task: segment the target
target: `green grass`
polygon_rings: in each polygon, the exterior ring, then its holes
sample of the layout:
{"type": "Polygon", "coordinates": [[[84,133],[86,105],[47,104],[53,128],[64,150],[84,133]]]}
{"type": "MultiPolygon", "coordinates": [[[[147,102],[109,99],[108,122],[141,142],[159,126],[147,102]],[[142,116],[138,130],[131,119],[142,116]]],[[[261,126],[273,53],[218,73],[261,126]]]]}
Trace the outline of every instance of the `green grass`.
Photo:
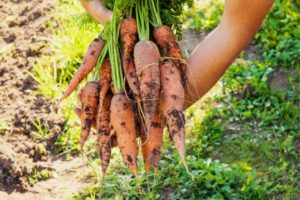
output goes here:
{"type": "MultiPolygon", "coordinates": [[[[100,34],[103,27],[96,23],[84,10],[81,6],[80,2],[76,0],[70,1],[61,1],[56,1],[59,5],[57,10],[53,14],[56,18],[52,21],[48,22],[52,34],[50,38],[48,38],[51,55],[45,55],[40,59],[36,63],[33,67],[34,73],[29,74],[38,82],[39,89],[37,92],[48,98],[54,99],[58,100],[62,95],[71,79],[80,65],[85,52],[92,40],[100,34]],[[59,24],[59,28],[57,28],[57,24],[59,24]]],[[[63,116],[65,121],[63,131],[57,138],[55,145],[56,152],[59,153],[67,152],[67,155],[71,155],[79,152],[78,137],[79,139],[80,126],[78,123],[78,119],[73,112],[73,109],[77,106],[76,97],[76,90],[69,98],[60,104],[60,111],[63,112],[63,116]]],[[[41,139],[48,137],[47,130],[41,130],[39,124],[36,124],[37,130],[34,137],[41,139]]]]}
{"type": "MultiPolygon", "coordinates": [[[[201,122],[195,120],[195,124],[191,131],[193,138],[196,137],[200,142],[190,145],[192,152],[198,152],[198,156],[207,157],[221,160],[222,162],[234,164],[238,162],[243,162],[255,169],[258,177],[270,185],[266,198],[271,199],[277,198],[284,199],[297,199],[300,195],[300,164],[299,150],[300,132],[300,109],[299,104],[300,92],[300,73],[299,28],[295,25],[300,19],[299,14],[299,4],[283,0],[277,0],[272,10],[265,21],[260,31],[255,37],[255,41],[258,48],[257,54],[263,54],[263,61],[254,61],[245,59],[242,55],[229,69],[221,81],[223,89],[221,93],[212,98],[205,112],[205,116],[201,122]],[[279,68],[288,72],[289,87],[286,87],[284,91],[277,91],[271,90],[269,79],[272,73],[276,73],[279,68]],[[210,105],[212,100],[214,106],[210,105]]],[[[193,12],[188,11],[187,16],[189,26],[196,29],[204,29],[208,31],[214,28],[219,23],[214,19],[209,19],[219,13],[219,8],[203,7],[201,3],[197,9],[203,13],[193,18],[193,12]]],[[[218,1],[211,1],[215,4],[219,5],[218,1]]]]}
{"type": "MultiPolygon", "coordinates": [[[[130,199],[195,199],[297,199],[300,194],[300,110],[299,106],[300,96],[299,30],[295,24],[299,18],[299,4],[284,0],[277,0],[275,5],[261,29],[254,39],[259,50],[257,54],[263,55],[263,61],[248,60],[243,53],[231,66],[218,85],[204,98],[186,112],[187,124],[187,160],[192,172],[195,176],[194,180],[187,174],[171,142],[165,136],[159,173],[144,175],[142,158],[139,163],[140,173],[137,181],[122,163],[118,149],[113,151],[113,157],[103,188],[96,184],[73,196],[72,199],[130,199]],[[274,91],[270,89],[269,80],[272,74],[279,69],[294,70],[289,76],[290,87],[283,91],[274,91]]],[[[52,36],[49,40],[53,55],[42,58],[34,67],[35,72],[32,76],[39,84],[41,94],[52,99],[60,96],[78,67],[87,46],[101,32],[101,27],[85,14],[78,1],[60,1],[56,19],[61,26],[58,30],[54,24],[50,24],[52,28],[52,36]]],[[[57,137],[56,144],[57,153],[67,152],[68,155],[78,154],[79,150],[78,142],[80,127],[78,120],[72,110],[77,104],[74,93],[62,106],[65,122],[63,133],[57,137]]],[[[186,10],[183,17],[186,21],[185,27],[190,27],[197,29],[211,30],[218,24],[222,10],[222,1],[216,0],[205,0],[197,3],[194,9],[186,10]]],[[[94,147],[94,140],[89,140],[86,149],[88,155],[89,163],[93,170],[89,177],[97,182],[101,176],[100,169],[99,156],[94,147]]],[[[47,130],[42,130],[38,127],[37,136],[42,139],[47,136],[47,130]]]]}

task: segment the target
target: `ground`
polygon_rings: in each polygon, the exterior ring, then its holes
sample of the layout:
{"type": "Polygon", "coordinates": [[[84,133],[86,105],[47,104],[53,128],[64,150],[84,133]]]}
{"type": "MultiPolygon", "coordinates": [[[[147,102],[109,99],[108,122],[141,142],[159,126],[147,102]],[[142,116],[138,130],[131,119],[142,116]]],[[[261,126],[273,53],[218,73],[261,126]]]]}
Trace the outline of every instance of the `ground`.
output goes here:
{"type": "Polygon", "coordinates": [[[6,0],[0,2],[0,89],[1,93],[0,98],[0,193],[0,199],[32,199],[33,197],[37,199],[57,199],[78,190],[83,187],[87,181],[85,180],[77,180],[76,175],[81,172],[82,164],[78,158],[69,162],[65,161],[53,154],[53,144],[57,135],[62,131],[63,123],[61,115],[57,110],[55,101],[47,99],[36,93],[37,88],[37,84],[30,75],[33,71],[33,65],[41,55],[52,55],[47,45],[50,34],[48,21],[53,19],[53,12],[56,2],[51,0],[35,0],[31,1],[25,0],[6,0]],[[53,135],[45,140],[41,140],[38,127],[47,128],[53,135]],[[34,184],[39,180],[54,176],[46,181],[34,184]],[[37,172],[43,172],[42,175],[35,176],[37,172]]]}

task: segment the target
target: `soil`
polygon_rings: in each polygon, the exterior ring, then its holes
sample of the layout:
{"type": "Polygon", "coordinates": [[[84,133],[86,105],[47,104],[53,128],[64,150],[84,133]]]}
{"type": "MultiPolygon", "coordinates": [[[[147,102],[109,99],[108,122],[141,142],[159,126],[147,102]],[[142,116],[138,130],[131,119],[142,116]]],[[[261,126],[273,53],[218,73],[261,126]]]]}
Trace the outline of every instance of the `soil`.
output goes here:
{"type": "Polygon", "coordinates": [[[54,141],[58,134],[61,134],[63,126],[62,116],[55,110],[57,103],[52,100],[47,99],[37,94],[38,85],[28,72],[33,72],[33,66],[39,56],[52,54],[48,47],[47,41],[50,36],[49,23],[55,20],[53,18],[56,1],[50,0],[1,0],[0,5],[0,106],[0,199],[32,199],[33,196],[37,199],[61,199],[62,196],[81,189],[85,185],[86,181],[75,180],[76,173],[69,169],[79,167],[78,159],[68,162],[58,159],[53,155],[54,141]],[[38,132],[35,124],[39,124],[53,133],[53,137],[48,138],[44,141],[39,140],[33,135],[38,132]],[[34,176],[36,172],[42,172],[46,175],[38,178],[34,176]],[[53,178],[34,184],[41,179],[47,179],[48,176],[53,178]]]}
{"type": "Polygon", "coordinates": [[[23,192],[12,190],[6,190],[6,192],[0,192],[0,199],[11,200],[15,200],[19,199],[26,200],[30,200],[34,199],[41,200],[39,199],[48,200],[67,199],[71,196],[78,192],[82,191],[86,186],[93,184],[97,184],[92,182],[88,179],[84,178],[83,174],[87,174],[87,167],[83,165],[81,158],[76,158],[70,161],[54,160],[51,161],[51,168],[53,168],[53,177],[51,178],[37,183],[33,186],[29,188],[27,192],[23,192]]]}

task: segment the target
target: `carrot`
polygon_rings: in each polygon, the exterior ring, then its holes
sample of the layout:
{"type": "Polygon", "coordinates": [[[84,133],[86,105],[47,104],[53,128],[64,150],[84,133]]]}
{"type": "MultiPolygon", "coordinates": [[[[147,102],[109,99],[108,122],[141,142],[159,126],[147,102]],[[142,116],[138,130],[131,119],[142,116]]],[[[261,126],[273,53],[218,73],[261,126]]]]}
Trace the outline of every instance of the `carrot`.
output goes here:
{"type": "Polygon", "coordinates": [[[117,142],[121,152],[123,161],[132,172],[137,176],[137,159],[138,149],[136,139],[136,128],[134,114],[130,102],[127,98],[125,94],[119,93],[113,96],[110,109],[111,113],[110,117],[112,128],[116,131],[117,135],[117,142]]]}
{"type": "Polygon", "coordinates": [[[153,36],[157,43],[159,47],[163,50],[164,54],[164,55],[173,60],[174,64],[177,66],[181,73],[181,78],[183,82],[184,85],[186,85],[186,78],[185,74],[186,74],[187,65],[184,59],[180,48],[178,43],[177,42],[174,34],[171,29],[168,26],[164,25],[154,29],[153,34],[153,36]]]}
{"type": "MultiPolygon", "coordinates": [[[[103,103],[107,93],[110,89],[110,85],[112,81],[111,69],[111,65],[109,59],[107,59],[109,58],[105,59],[102,65],[100,72],[100,78],[99,83],[101,88],[99,98],[99,104],[97,114],[100,115],[103,103]]],[[[96,121],[97,126],[98,126],[100,122],[98,121],[96,121]]]]}
{"type": "Polygon", "coordinates": [[[185,86],[186,82],[186,77],[185,77],[187,65],[183,58],[181,50],[177,42],[174,34],[171,29],[167,26],[162,24],[160,14],[159,1],[151,0],[149,0],[151,19],[152,25],[154,26],[153,37],[155,40],[157,44],[162,50],[164,55],[172,59],[175,64],[179,69],[181,73],[181,77],[184,84],[185,86]]]}
{"type": "Polygon", "coordinates": [[[156,109],[157,101],[159,94],[160,85],[159,74],[159,61],[160,55],[157,46],[153,42],[149,41],[141,41],[136,44],[134,51],[135,62],[138,74],[138,80],[140,88],[141,96],[145,117],[145,121],[148,133],[149,133],[154,114],[156,109]]]}
{"type": "Polygon", "coordinates": [[[80,83],[93,69],[96,65],[97,60],[104,46],[105,42],[101,37],[97,37],[99,38],[94,39],[87,50],[87,51],[83,59],[83,61],[81,65],[72,79],[67,89],[63,95],[60,100],[61,101],[69,96],[77,87],[80,83]]]}
{"type": "Polygon", "coordinates": [[[160,159],[160,149],[162,144],[163,132],[159,110],[157,109],[156,114],[155,112],[154,118],[151,125],[151,130],[149,136],[150,137],[142,137],[142,143],[143,141],[142,148],[142,152],[146,168],[146,171],[148,171],[152,168],[157,169],[160,159]]]}
{"type": "Polygon", "coordinates": [[[99,94],[100,88],[98,83],[96,82],[88,82],[84,88],[83,87],[82,98],[81,118],[81,122],[82,128],[80,142],[81,149],[82,149],[84,144],[89,136],[93,121],[95,121],[96,111],[97,113],[97,107],[99,99],[99,94]]]}
{"type": "Polygon", "coordinates": [[[160,85],[160,73],[159,66],[160,54],[157,45],[153,42],[149,40],[149,29],[148,6],[148,1],[136,1],[136,13],[137,17],[138,33],[140,41],[135,45],[134,50],[134,57],[140,90],[143,109],[145,117],[145,122],[147,130],[147,135],[149,135],[152,121],[156,110],[157,100],[159,95],[160,85]]]}
{"type": "Polygon", "coordinates": [[[185,159],[185,120],[183,112],[184,108],[184,87],[181,81],[180,72],[173,62],[169,60],[161,61],[160,68],[160,76],[162,88],[161,87],[160,109],[166,118],[166,123],[168,127],[170,135],[175,145],[183,163],[188,172],[188,168],[185,159]]]}
{"type": "Polygon", "coordinates": [[[122,50],[121,54],[122,58],[122,65],[126,79],[135,99],[135,100],[140,101],[140,93],[137,76],[136,75],[136,70],[133,57],[133,53],[134,47],[137,42],[137,27],[135,19],[131,17],[129,17],[122,20],[120,26],[120,38],[122,46],[122,50]]]}
{"type": "MultiPolygon", "coordinates": [[[[80,108],[77,108],[73,109],[73,110],[77,116],[81,119],[81,109],[80,108]]],[[[92,121],[92,123],[91,127],[95,129],[96,129],[96,122],[94,121],[92,121]]]]}
{"type": "MultiPolygon", "coordinates": [[[[111,129],[110,141],[112,148],[118,146],[117,141],[117,137],[115,132],[113,132],[115,131],[111,129]]],[[[79,108],[75,108],[74,111],[76,115],[80,118],[81,116],[81,109],[79,108]]],[[[92,128],[96,129],[96,124],[94,120],[92,123],[92,128]]]]}
{"type": "Polygon", "coordinates": [[[80,103],[82,100],[83,88],[82,90],[81,88],[77,94],[77,99],[80,103]]]}
{"type": "Polygon", "coordinates": [[[100,154],[102,169],[102,173],[104,178],[108,166],[110,161],[111,153],[110,132],[111,131],[110,126],[110,107],[112,98],[112,94],[111,93],[107,93],[103,102],[103,106],[100,112],[97,117],[98,127],[97,129],[98,133],[98,147],[100,154]]]}

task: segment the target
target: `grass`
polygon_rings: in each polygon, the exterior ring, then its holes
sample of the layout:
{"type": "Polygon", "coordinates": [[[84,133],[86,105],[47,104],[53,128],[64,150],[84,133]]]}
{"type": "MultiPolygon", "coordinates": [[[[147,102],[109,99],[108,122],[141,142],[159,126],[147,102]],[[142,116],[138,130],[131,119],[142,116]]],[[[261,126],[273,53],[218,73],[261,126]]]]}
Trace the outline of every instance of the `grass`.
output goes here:
{"type": "MultiPolygon", "coordinates": [[[[300,193],[300,118],[299,114],[300,90],[299,35],[299,29],[295,24],[299,19],[299,4],[284,0],[278,0],[255,38],[255,43],[258,49],[256,53],[262,55],[262,61],[248,59],[246,53],[242,54],[231,66],[217,86],[204,98],[186,112],[187,122],[187,160],[192,172],[195,176],[194,180],[187,174],[173,146],[167,137],[164,138],[164,145],[159,173],[155,174],[143,174],[143,164],[140,157],[139,167],[141,172],[137,181],[123,165],[118,150],[113,150],[113,158],[103,188],[96,184],[73,196],[72,199],[128,199],[284,199],[289,200],[298,198],[300,193]],[[270,77],[279,70],[287,70],[289,85],[282,91],[272,90],[270,86],[270,77]]],[[[57,30],[53,24],[52,37],[48,39],[54,55],[43,58],[34,66],[35,72],[32,76],[39,84],[41,94],[52,99],[60,96],[78,67],[87,46],[100,33],[101,28],[84,13],[78,2],[79,1],[60,1],[56,20],[62,27],[57,30]]],[[[222,2],[218,0],[206,0],[199,2],[194,9],[186,10],[183,17],[186,22],[184,26],[210,31],[218,24],[222,10],[222,2]]],[[[77,119],[72,110],[76,105],[75,95],[72,95],[63,105],[65,124],[63,133],[57,137],[56,144],[57,153],[66,152],[70,155],[78,154],[79,150],[78,142],[80,127],[77,119]]],[[[94,170],[89,176],[94,180],[99,182],[100,170],[99,156],[94,147],[94,139],[88,141],[86,149],[89,164],[94,170]]],[[[40,134],[48,131],[40,130],[40,134]]]]}
{"type": "MultiPolygon", "coordinates": [[[[35,71],[31,75],[38,84],[40,89],[37,92],[48,98],[54,99],[58,100],[62,95],[71,79],[80,65],[85,51],[94,38],[98,36],[101,33],[102,27],[92,20],[90,16],[85,13],[79,1],[65,1],[59,0],[56,2],[60,5],[54,15],[56,19],[48,24],[51,30],[52,34],[50,38],[48,38],[49,43],[49,47],[52,53],[51,55],[46,55],[39,59],[33,67],[35,71]],[[57,24],[59,24],[59,28],[57,28],[57,24]]],[[[73,112],[73,110],[76,106],[76,91],[68,99],[61,103],[60,110],[62,112],[65,121],[63,131],[57,138],[55,145],[56,153],[66,153],[66,158],[70,158],[69,156],[79,152],[79,146],[78,141],[80,128],[77,117],[73,112]]],[[[46,130],[41,130],[39,124],[36,124],[38,130],[34,136],[42,140],[46,137],[50,137],[46,130]]]]}

